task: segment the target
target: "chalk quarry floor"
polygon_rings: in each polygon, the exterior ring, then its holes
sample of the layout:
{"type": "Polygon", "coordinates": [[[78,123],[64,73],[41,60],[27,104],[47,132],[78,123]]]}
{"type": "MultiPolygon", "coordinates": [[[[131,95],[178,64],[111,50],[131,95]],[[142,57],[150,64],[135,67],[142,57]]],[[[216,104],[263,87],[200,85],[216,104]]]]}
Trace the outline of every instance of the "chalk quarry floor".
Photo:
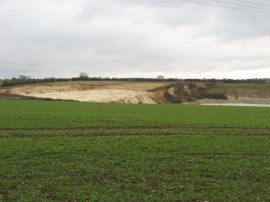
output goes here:
{"type": "Polygon", "coordinates": [[[137,103],[152,104],[161,103],[156,96],[156,94],[150,90],[160,87],[164,85],[164,83],[145,83],[123,82],[90,82],[70,82],[49,84],[29,85],[20,86],[3,89],[2,88],[2,92],[12,94],[41,98],[59,99],[66,100],[72,100],[86,102],[102,102],[129,103],[137,103]]]}
{"type": "Polygon", "coordinates": [[[230,98],[229,100],[211,100],[207,99],[201,100],[196,102],[196,104],[205,105],[209,105],[234,106],[244,106],[261,107],[270,107],[270,98],[255,98],[239,97],[239,99],[234,99],[230,98]]]}

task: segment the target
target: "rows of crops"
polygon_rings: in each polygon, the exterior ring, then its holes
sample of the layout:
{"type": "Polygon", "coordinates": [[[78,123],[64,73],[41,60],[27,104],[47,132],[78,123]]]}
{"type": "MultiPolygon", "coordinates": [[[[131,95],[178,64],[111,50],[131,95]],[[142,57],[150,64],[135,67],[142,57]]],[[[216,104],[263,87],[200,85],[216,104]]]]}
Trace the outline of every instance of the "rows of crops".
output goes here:
{"type": "Polygon", "coordinates": [[[0,107],[1,108],[0,137],[20,137],[47,136],[51,137],[60,136],[95,136],[102,135],[106,136],[115,135],[270,135],[270,126],[269,122],[270,114],[270,108],[230,107],[199,106],[183,105],[139,105],[117,104],[94,104],[73,102],[29,101],[7,101],[2,100],[0,107]]]}
{"type": "Polygon", "coordinates": [[[11,100],[0,100],[0,201],[176,201],[270,201],[270,108],[168,105],[96,104],[92,103],[11,100]]]}

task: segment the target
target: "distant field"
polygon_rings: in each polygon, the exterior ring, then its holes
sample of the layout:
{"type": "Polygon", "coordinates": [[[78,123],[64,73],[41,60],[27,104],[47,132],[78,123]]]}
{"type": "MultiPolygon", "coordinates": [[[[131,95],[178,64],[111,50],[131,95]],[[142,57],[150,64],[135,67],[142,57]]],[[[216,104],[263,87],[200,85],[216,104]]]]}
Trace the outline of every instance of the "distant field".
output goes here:
{"type": "Polygon", "coordinates": [[[236,94],[237,94],[241,97],[247,97],[270,98],[270,84],[261,84],[241,83],[219,83],[213,88],[208,90],[209,93],[216,93],[214,92],[222,93],[233,96],[236,94]]]}
{"type": "Polygon", "coordinates": [[[0,100],[0,201],[163,201],[270,201],[270,108],[205,106],[181,105],[151,105],[107,104],[47,101],[9,100],[0,100]]]}

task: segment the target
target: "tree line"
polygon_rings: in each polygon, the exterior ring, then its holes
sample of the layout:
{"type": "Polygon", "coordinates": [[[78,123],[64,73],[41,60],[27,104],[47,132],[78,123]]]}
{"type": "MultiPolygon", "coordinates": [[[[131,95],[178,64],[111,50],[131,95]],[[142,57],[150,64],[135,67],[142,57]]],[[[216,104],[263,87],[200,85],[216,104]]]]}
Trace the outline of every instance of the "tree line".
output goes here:
{"type": "Polygon", "coordinates": [[[43,83],[61,82],[68,81],[123,81],[144,82],[200,82],[221,83],[258,83],[256,84],[270,83],[270,78],[260,79],[205,79],[189,79],[167,78],[161,78],[160,76],[157,78],[120,78],[98,77],[89,77],[86,73],[82,72],[78,77],[66,78],[56,78],[52,77],[48,78],[32,78],[29,76],[20,75],[18,78],[14,77],[10,79],[0,79],[0,86],[3,87],[28,84],[43,83]]]}

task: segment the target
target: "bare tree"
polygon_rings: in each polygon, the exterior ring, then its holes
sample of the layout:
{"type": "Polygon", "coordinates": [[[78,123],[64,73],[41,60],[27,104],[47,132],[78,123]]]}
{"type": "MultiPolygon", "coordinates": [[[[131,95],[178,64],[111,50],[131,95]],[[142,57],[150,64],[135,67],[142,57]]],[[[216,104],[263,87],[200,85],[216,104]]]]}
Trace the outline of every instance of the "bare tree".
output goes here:
{"type": "Polygon", "coordinates": [[[80,72],[79,78],[84,79],[88,79],[89,78],[88,74],[84,72],[80,72]]]}
{"type": "Polygon", "coordinates": [[[20,75],[19,74],[19,79],[24,80],[28,80],[32,78],[30,76],[20,75]]]}

